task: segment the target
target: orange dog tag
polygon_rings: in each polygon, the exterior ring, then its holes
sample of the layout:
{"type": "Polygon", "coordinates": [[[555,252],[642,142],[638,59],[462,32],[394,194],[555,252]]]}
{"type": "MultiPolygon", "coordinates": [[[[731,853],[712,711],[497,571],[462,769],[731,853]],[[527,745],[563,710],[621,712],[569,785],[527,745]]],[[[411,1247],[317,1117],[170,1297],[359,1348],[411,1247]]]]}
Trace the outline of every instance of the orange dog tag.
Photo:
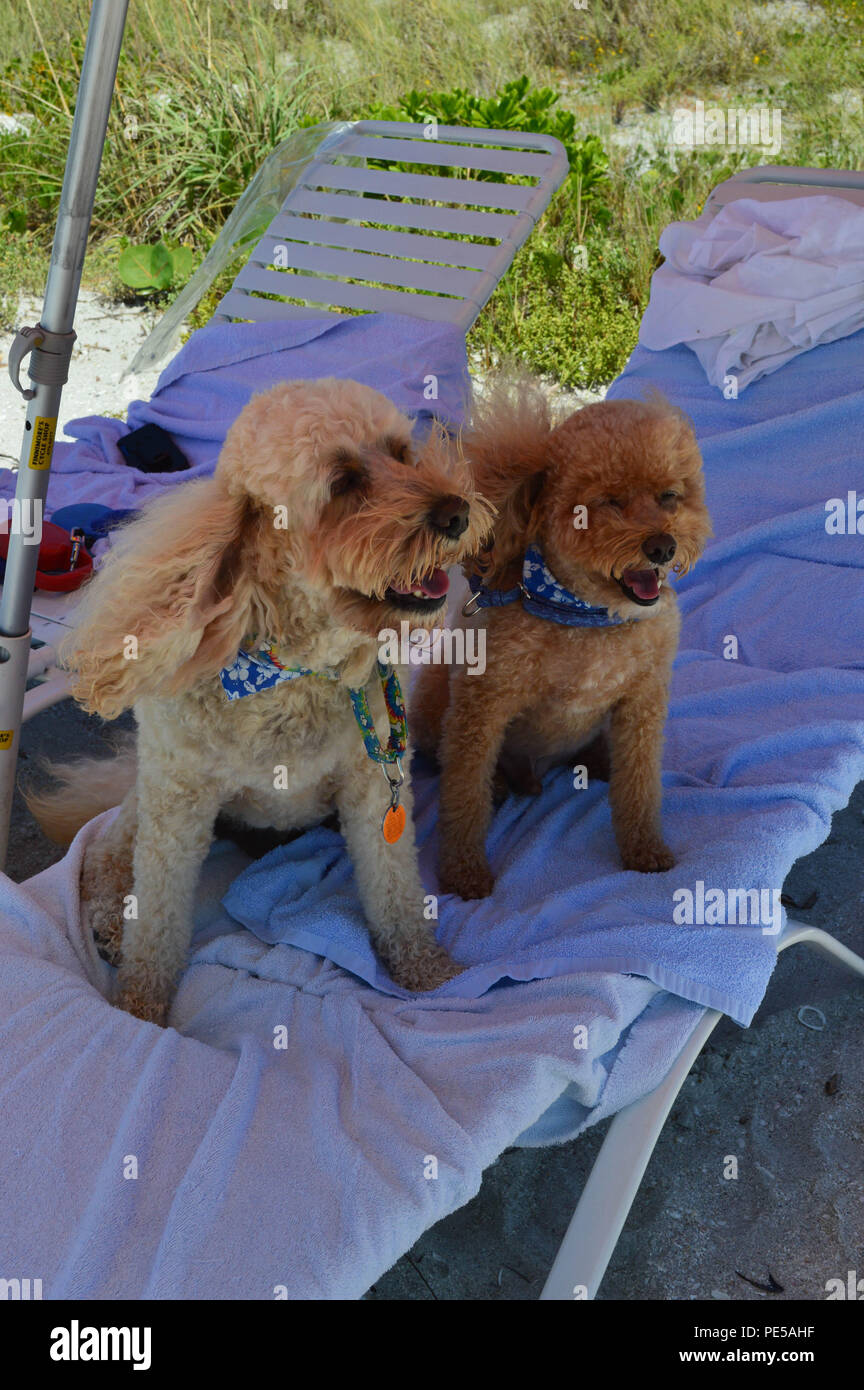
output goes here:
{"type": "Polygon", "coordinates": [[[404,830],[406,822],[406,814],[404,805],[396,805],[388,808],[382,822],[382,831],[385,841],[389,844],[393,844],[399,840],[404,830]]]}

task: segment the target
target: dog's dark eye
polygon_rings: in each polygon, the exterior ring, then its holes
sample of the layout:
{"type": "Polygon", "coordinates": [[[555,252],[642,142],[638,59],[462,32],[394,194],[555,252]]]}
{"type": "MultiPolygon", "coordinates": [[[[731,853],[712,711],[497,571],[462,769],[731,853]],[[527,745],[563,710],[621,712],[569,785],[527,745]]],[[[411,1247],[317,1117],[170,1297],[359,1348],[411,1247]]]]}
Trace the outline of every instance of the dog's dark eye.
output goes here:
{"type": "Polygon", "coordinates": [[[621,510],[625,504],[621,498],[613,497],[599,500],[598,505],[610,507],[616,510],[621,510]]]}
{"type": "Polygon", "coordinates": [[[410,441],[388,436],[381,441],[381,449],[399,462],[405,464],[413,463],[410,441]]]}
{"type": "Polygon", "coordinates": [[[680,500],[680,495],[673,490],[667,490],[660,494],[657,500],[660,505],[671,505],[680,500]]]}
{"type": "Polygon", "coordinates": [[[362,462],[345,450],[339,450],[334,458],[331,477],[330,492],[331,497],[335,497],[362,491],[366,484],[368,475],[362,462]]]}

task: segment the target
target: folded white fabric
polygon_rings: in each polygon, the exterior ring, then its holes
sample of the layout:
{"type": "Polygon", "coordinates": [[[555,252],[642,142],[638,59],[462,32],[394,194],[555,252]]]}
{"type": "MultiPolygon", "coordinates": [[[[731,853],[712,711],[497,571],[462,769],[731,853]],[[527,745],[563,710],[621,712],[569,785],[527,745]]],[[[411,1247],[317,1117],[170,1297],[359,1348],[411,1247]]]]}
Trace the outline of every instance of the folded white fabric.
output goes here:
{"type": "Polygon", "coordinates": [[[653,275],[650,300],[640,328],[640,343],[648,349],[661,350],[683,341],[696,353],[711,383],[732,395],[806,350],[850,334],[864,326],[864,208],[838,197],[817,195],[763,203],[746,197],[726,205],[709,223],[679,222],[668,225],[658,242],[666,261],[653,275]]]}

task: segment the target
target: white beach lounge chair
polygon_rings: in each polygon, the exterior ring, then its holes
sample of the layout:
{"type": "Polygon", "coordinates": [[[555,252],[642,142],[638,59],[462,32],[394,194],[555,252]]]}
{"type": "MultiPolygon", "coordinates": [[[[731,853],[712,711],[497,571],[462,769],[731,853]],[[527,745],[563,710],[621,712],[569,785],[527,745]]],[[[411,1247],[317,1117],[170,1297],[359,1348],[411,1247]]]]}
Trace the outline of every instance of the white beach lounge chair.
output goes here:
{"type": "MultiPolygon", "coordinates": [[[[182,315],[231,249],[242,242],[262,196],[274,198],[274,214],[216,312],[225,319],[259,320],[353,311],[391,310],[469,328],[568,171],[562,146],[545,137],[441,127],[428,140],[422,127],[361,121],[330,130],[311,156],[293,160],[281,184],[287,146],[274,153],[198,280],[178,307],[182,315]],[[376,169],[369,163],[381,158],[452,169],[447,175],[376,169]],[[478,168],[520,177],[524,182],[490,183],[470,177],[478,168]],[[273,267],[275,246],[289,246],[289,259],[273,267]],[[283,295],[290,274],[290,303],[271,297],[283,295]]],[[[615,1116],[541,1296],[557,1300],[595,1296],[664,1121],[693,1062],[721,1016],[716,1010],[707,1010],[661,1085],[615,1116]]],[[[17,754],[21,688],[27,674],[40,680],[24,701],[25,719],[66,694],[63,676],[52,663],[56,639],[74,619],[74,602],[35,595],[31,631],[47,644],[31,651],[29,633],[9,621],[10,602],[0,613],[0,642],[10,657],[0,669],[0,730],[13,731],[6,756],[11,762],[17,754]]],[[[87,139],[104,127],[122,29],[108,4],[96,1],[72,153],[87,139]],[[101,89],[89,127],[86,105],[90,84],[101,89]]],[[[830,191],[862,200],[863,176],[825,171],[763,169],[748,171],[716,189],[706,211],[737,195],[779,197],[777,190],[830,191]]],[[[777,946],[807,944],[864,978],[864,961],[824,932],[790,921],[777,946]]],[[[57,321],[48,325],[59,335],[71,329],[75,292],[57,321]]],[[[13,553],[6,583],[21,588],[29,584],[26,572],[16,577],[13,553]]],[[[165,334],[148,349],[151,361],[165,348],[165,334]]],[[[30,413],[45,412],[45,397],[37,394],[30,413]]],[[[11,787],[7,762],[6,813],[11,787]]],[[[48,297],[46,315],[58,305],[48,297]]]]}

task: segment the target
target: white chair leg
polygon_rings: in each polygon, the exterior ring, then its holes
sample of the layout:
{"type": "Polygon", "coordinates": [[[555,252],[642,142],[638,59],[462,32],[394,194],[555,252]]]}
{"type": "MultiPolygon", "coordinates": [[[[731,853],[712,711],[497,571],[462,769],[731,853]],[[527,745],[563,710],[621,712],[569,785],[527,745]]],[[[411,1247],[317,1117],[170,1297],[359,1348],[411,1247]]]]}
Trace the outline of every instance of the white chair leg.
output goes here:
{"type": "Polygon", "coordinates": [[[682,1085],[710,1034],[723,1015],[717,1010],[707,1010],[662,1083],[646,1096],[622,1110],[613,1119],[580,1198],[541,1295],[541,1300],[594,1299],[663,1126],[682,1085]]]}
{"type": "MultiPolygon", "coordinates": [[[[540,1297],[544,1300],[594,1299],[599,1288],[662,1128],[686,1077],[722,1014],[708,1009],[665,1078],[655,1090],[618,1113],[613,1120],[593,1166],[540,1297]]],[[[805,944],[864,978],[864,960],[820,929],[789,919],[778,941],[778,951],[795,944],[805,944]]]]}
{"type": "Polygon", "coordinates": [[[844,966],[859,977],[864,978],[864,959],[839,942],[825,931],[788,918],[787,923],[778,943],[778,950],[782,950],[791,945],[804,944],[836,963],[844,966]]]}

